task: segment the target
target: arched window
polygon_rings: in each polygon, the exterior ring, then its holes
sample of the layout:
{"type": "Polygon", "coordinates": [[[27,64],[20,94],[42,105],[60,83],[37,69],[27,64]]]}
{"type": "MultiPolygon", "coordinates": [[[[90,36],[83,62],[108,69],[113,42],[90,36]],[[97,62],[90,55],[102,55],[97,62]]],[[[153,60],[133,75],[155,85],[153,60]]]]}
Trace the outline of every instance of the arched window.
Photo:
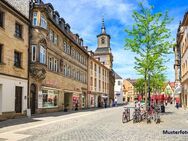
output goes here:
{"type": "Polygon", "coordinates": [[[103,38],[105,37],[101,38],[101,43],[104,44],[105,44],[105,38],[103,38]]]}

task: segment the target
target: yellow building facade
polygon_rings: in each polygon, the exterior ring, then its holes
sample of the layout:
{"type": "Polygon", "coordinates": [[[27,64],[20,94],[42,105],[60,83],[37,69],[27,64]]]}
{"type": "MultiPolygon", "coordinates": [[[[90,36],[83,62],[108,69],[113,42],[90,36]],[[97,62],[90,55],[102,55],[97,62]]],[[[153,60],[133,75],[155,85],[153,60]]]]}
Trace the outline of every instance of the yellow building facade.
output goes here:
{"type": "Polygon", "coordinates": [[[135,84],[136,80],[130,79],[127,79],[123,80],[123,94],[124,92],[123,98],[125,101],[126,102],[133,102],[136,98],[137,100],[137,93],[134,87],[134,82],[135,84]]]}
{"type": "Polygon", "coordinates": [[[1,0],[0,3],[0,118],[10,118],[14,117],[18,115],[22,115],[26,113],[27,107],[28,73],[28,58],[29,38],[28,40],[29,34],[29,0],[23,1],[26,6],[18,6],[15,0],[1,0]]]}
{"type": "Polygon", "coordinates": [[[46,4],[42,3],[34,3],[31,12],[31,18],[32,22],[31,35],[32,36],[30,44],[30,64],[29,91],[30,91],[28,100],[30,105],[29,105],[32,114],[37,113],[54,111],[65,110],[74,110],[77,103],[79,109],[86,108],[87,106],[87,92],[88,60],[89,54],[88,56],[87,49],[83,45],[83,41],[78,34],[73,34],[70,29],[70,25],[62,18],[60,16],[58,12],[54,10],[53,6],[50,4],[46,4]]]}

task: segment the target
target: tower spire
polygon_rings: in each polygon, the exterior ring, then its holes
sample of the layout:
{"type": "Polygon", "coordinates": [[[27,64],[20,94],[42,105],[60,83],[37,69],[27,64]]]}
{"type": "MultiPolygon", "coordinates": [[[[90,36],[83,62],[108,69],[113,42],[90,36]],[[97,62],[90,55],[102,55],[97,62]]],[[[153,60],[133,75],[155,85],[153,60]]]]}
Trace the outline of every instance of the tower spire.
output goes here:
{"type": "Polygon", "coordinates": [[[104,33],[105,35],[106,31],[104,21],[104,15],[102,18],[102,25],[101,29],[102,33],[104,33]]]}

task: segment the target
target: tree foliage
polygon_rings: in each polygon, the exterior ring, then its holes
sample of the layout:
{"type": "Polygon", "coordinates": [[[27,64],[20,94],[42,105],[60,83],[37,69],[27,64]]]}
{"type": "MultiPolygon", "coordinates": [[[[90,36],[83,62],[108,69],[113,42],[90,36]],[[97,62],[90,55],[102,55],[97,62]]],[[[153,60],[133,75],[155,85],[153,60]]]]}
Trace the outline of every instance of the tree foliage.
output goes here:
{"type": "Polygon", "coordinates": [[[143,3],[139,3],[139,10],[133,12],[132,16],[134,21],[135,21],[132,27],[132,29],[124,29],[127,34],[129,38],[125,38],[125,49],[133,52],[137,54],[135,58],[135,68],[139,74],[143,75],[145,82],[148,78],[148,73],[152,74],[151,82],[155,83],[153,85],[155,89],[160,88],[165,79],[164,72],[166,68],[164,64],[168,61],[166,55],[171,53],[171,49],[173,46],[172,42],[173,43],[170,39],[171,35],[170,29],[167,28],[170,23],[173,19],[168,16],[168,12],[162,13],[161,12],[155,13],[153,11],[153,6],[148,7],[144,7],[143,3]]]}

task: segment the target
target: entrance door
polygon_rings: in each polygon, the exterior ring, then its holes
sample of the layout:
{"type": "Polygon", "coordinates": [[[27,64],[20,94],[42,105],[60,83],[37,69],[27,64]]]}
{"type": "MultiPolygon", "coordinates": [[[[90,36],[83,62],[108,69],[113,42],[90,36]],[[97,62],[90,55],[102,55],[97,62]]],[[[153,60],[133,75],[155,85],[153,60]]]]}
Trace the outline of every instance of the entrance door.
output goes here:
{"type": "Polygon", "coordinates": [[[36,88],[35,84],[31,84],[30,93],[31,97],[30,95],[30,102],[31,110],[31,114],[35,114],[36,102],[36,88]]]}
{"type": "Polygon", "coordinates": [[[64,109],[68,110],[72,108],[72,94],[70,93],[64,93],[64,109]]]}
{"type": "Polygon", "coordinates": [[[22,111],[22,87],[20,87],[16,86],[15,95],[15,112],[17,113],[21,113],[22,111]]]}

